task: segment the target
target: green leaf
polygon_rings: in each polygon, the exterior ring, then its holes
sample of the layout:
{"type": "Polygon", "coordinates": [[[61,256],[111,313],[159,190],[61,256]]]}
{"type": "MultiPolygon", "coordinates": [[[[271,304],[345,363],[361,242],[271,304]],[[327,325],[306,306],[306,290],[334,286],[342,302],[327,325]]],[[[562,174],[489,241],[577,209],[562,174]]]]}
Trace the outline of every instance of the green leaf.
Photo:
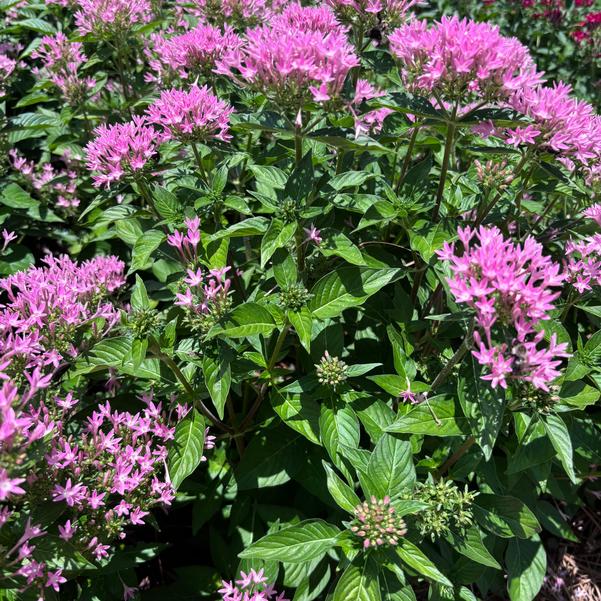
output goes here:
{"type": "Polygon", "coordinates": [[[208,334],[208,338],[219,336],[235,338],[242,338],[259,334],[268,335],[275,329],[276,325],[271,313],[264,306],[252,302],[248,302],[243,304],[236,306],[223,326],[216,326],[211,329],[208,334]]]}
{"type": "Polygon", "coordinates": [[[538,502],[535,511],[537,517],[543,528],[555,536],[560,538],[564,538],[569,541],[578,542],[579,540],[572,530],[570,526],[560,511],[549,502],[543,500],[538,502]]]}
{"type": "MultiPolygon", "coordinates": [[[[469,378],[460,377],[457,386],[457,395],[464,414],[468,420],[472,433],[483,452],[486,460],[490,459],[501,427],[506,403],[503,389],[499,387],[494,389],[486,383],[481,380],[479,372],[474,368],[474,372],[469,378]]],[[[474,361],[472,357],[467,363],[474,365],[474,361]]]]}
{"type": "Polygon", "coordinates": [[[360,556],[357,561],[348,566],[340,578],[333,593],[332,601],[381,601],[381,594],[378,579],[378,570],[374,560],[368,556],[360,556]]]}
{"type": "Polygon", "coordinates": [[[450,532],[446,538],[453,548],[457,552],[480,564],[500,570],[501,566],[491,554],[483,543],[481,534],[477,526],[473,525],[464,533],[450,532]]]}
{"type": "Polygon", "coordinates": [[[522,501],[514,497],[490,494],[480,494],[476,499],[474,506],[474,514],[480,525],[498,536],[505,538],[529,538],[542,530],[534,514],[522,501]]]}
{"type": "Polygon", "coordinates": [[[321,556],[335,545],[340,531],[337,527],[322,520],[316,519],[312,520],[306,520],[297,524],[267,535],[251,545],[239,554],[239,557],[249,559],[253,558],[293,563],[302,563],[321,556]]]}
{"type": "Polygon", "coordinates": [[[404,415],[400,417],[386,429],[387,432],[394,433],[423,434],[434,436],[462,436],[470,433],[468,420],[461,413],[458,403],[454,400],[441,395],[430,399],[427,403],[421,403],[404,415]]]}
{"type": "Polygon", "coordinates": [[[507,588],[511,601],[533,601],[537,596],[542,586],[547,566],[547,559],[545,551],[540,539],[536,538],[532,540],[511,539],[505,555],[508,573],[507,588]]]}
{"type": "Polygon", "coordinates": [[[160,216],[164,219],[170,222],[180,221],[179,220],[183,214],[184,208],[175,194],[164,188],[158,185],[154,187],[153,193],[154,205],[160,216]]]}
{"type": "Polygon", "coordinates": [[[18,184],[12,183],[7,186],[2,192],[0,197],[0,201],[2,204],[11,208],[20,209],[27,209],[37,207],[40,205],[39,201],[35,199],[27,192],[21,188],[18,184]]]}
{"type": "Polygon", "coordinates": [[[156,230],[148,230],[141,235],[135,242],[132,252],[131,265],[128,273],[131,274],[138,270],[146,268],[148,265],[152,254],[161,244],[165,238],[163,232],[156,230]]]}
{"type": "Polygon", "coordinates": [[[353,410],[349,407],[343,407],[335,410],[323,403],[321,407],[319,422],[321,440],[333,462],[338,465],[339,461],[338,455],[340,451],[339,445],[344,444],[351,447],[358,447],[360,434],[358,420],[353,410]]]}
{"type": "Polygon", "coordinates": [[[296,263],[291,254],[284,249],[280,249],[275,253],[272,261],[274,276],[278,285],[281,289],[285,289],[297,283],[298,279],[298,273],[296,263]]]}
{"type": "Polygon", "coordinates": [[[231,382],[232,378],[231,373],[230,359],[228,354],[222,348],[217,356],[208,353],[204,355],[202,362],[202,366],[205,383],[209,392],[211,399],[220,419],[223,419],[225,406],[230,390],[231,382]]]}
{"type": "Polygon", "coordinates": [[[352,265],[363,266],[366,264],[360,249],[345,235],[330,228],[325,228],[321,230],[322,241],[317,248],[321,254],[326,257],[333,256],[339,256],[352,265]]]}
{"type": "Polygon", "coordinates": [[[354,490],[352,489],[343,481],[338,476],[327,462],[323,461],[322,463],[327,475],[327,487],[334,500],[339,506],[350,514],[353,514],[355,508],[360,504],[360,500],[354,490]]]}
{"type": "Polygon", "coordinates": [[[295,168],[288,179],[284,189],[284,196],[295,200],[299,203],[307,199],[311,193],[313,188],[314,176],[312,157],[312,152],[310,149],[295,168]]]}
{"type": "Polygon", "coordinates": [[[312,335],[312,314],[308,307],[304,306],[298,311],[288,311],[287,314],[288,319],[295,330],[301,343],[307,352],[310,352],[311,339],[312,335]]]}
{"type": "Polygon", "coordinates": [[[248,219],[238,222],[225,229],[215,233],[210,237],[210,241],[216,241],[225,238],[252,236],[264,234],[267,229],[270,221],[264,217],[253,217],[248,219]]]}
{"type": "Polygon", "coordinates": [[[130,300],[132,308],[136,311],[141,311],[149,308],[150,304],[146,288],[143,281],[140,276],[136,274],[136,283],[133,289],[130,300]]]}
{"type": "Polygon", "coordinates": [[[376,178],[376,174],[365,172],[367,171],[350,171],[337,175],[329,181],[329,184],[334,190],[339,191],[345,188],[354,188],[361,185],[370,179],[376,178]]]}
{"type": "Polygon", "coordinates": [[[2,254],[0,257],[0,275],[5,276],[11,275],[19,271],[25,270],[35,264],[35,258],[28,248],[23,245],[17,244],[11,244],[2,254]]]}
{"type": "Polygon", "coordinates": [[[369,297],[379,291],[388,284],[401,278],[403,274],[402,270],[397,268],[377,269],[354,267],[344,267],[331,272],[323,277],[316,283],[311,292],[313,296],[310,303],[310,308],[314,316],[318,319],[325,319],[335,317],[341,314],[345,309],[363,304],[369,297]]]}
{"type": "Polygon", "coordinates": [[[273,219],[263,237],[261,244],[261,257],[260,264],[263,269],[277,249],[284,248],[294,235],[297,227],[297,223],[292,223],[284,224],[280,219],[273,219]]]}
{"type": "Polygon", "coordinates": [[[175,435],[169,450],[167,462],[169,476],[173,486],[176,490],[188,476],[192,474],[201,461],[204,449],[205,429],[205,423],[201,414],[193,408],[176,426],[175,435]]]}
{"type": "Polygon", "coordinates": [[[320,444],[319,433],[319,418],[320,412],[319,405],[307,395],[302,393],[292,393],[275,389],[270,394],[270,399],[273,409],[279,416],[289,427],[303,435],[307,439],[315,444],[320,444]]]}
{"type": "Polygon", "coordinates": [[[555,414],[550,414],[542,420],[548,436],[557,454],[558,458],[571,481],[576,484],[578,480],[574,471],[573,460],[573,450],[569,432],[564,422],[561,417],[555,414]]]}
{"type": "Polygon", "coordinates": [[[370,490],[366,491],[380,499],[388,496],[393,500],[400,496],[406,490],[412,488],[416,480],[416,474],[413,462],[411,443],[407,441],[403,441],[389,434],[384,434],[377,443],[369,461],[366,480],[369,484],[370,490]]]}
{"type": "Polygon", "coordinates": [[[272,428],[260,434],[255,434],[247,448],[236,470],[235,475],[238,490],[247,490],[281,485],[289,481],[303,466],[305,456],[299,444],[301,436],[290,432],[288,428],[274,429],[272,428]]]}
{"type": "Polygon", "coordinates": [[[433,581],[449,587],[453,586],[451,582],[418,547],[405,538],[401,538],[399,544],[396,548],[396,552],[402,561],[416,572],[433,581]]]}
{"type": "Polygon", "coordinates": [[[419,253],[427,264],[434,255],[436,250],[442,248],[444,242],[449,240],[453,237],[444,227],[441,222],[434,224],[428,221],[420,220],[409,230],[410,245],[413,250],[419,253]]]}

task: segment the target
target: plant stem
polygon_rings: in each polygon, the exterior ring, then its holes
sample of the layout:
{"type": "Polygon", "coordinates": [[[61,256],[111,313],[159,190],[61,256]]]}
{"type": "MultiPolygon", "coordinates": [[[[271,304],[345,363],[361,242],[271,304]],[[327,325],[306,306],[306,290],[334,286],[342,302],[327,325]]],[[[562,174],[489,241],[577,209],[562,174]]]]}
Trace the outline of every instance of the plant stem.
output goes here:
{"type": "Polygon", "coordinates": [[[409,168],[412,156],[414,146],[419,132],[420,126],[414,126],[409,142],[406,154],[404,160],[400,175],[396,185],[395,190],[398,193],[405,176],[409,168]]]}
{"type": "MultiPolygon", "coordinates": [[[[268,382],[262,384],[257,395],[257,397],[248,414],[242,422],[238,430],[243,431],[247,429],[261,405],[268,387],[268,382]]],[[[274,349],[267,364],[266,371],[271,372],[276,362],[289,329],[289,324],[287,320],[276,341],[274,349]]]]}
{"type": "Polygon", "coordinates": [[[197,394],[188,380],[172,358],[162,352],[159,352],[158,356],[172,372],[187,392],[192,398],[195,405],[197,405],[202,414],[206,417],[216,426],[220,429],[226,432],[232,432],[232,429],[218,419],[204,404],[201,400],[196,398],[197,394]]]}
{"type": "Polygon", "coordinates": [[[472,345],[472,337],[475,326],[474,320],[472,319],[465,336],[461,344],[455,353],[446,365],[439,373],[431,385],[431,391],[441,386],[451,373],[454,367],[461,361],[472,345]]]}
{"type": "Polygon", "coordinates": [[[438,189],[437,191],[436,204],[432,216],[432,221],[434,222],[438,221],[440,208],[444,192],[447,174],[453,146],[456,127],[455,121],[457,112],[457,106],[455,106],[451,115],[450,122],[448,122],[448,126],[444,152],[438,189]]]}
{"type": "Polygon", "coordinates": [[[295,129],[295,162],[298,167],[302,159],[303,144],[300,127],[296,126],[295,129]]]}
{"type": "Polygon", "coordinates": [[[191,145],[200,174],[201,178],[204,182],[204,183],[208,185],[208,179],[202,163],[202,160],[199,153],[197,145],[193,142],[191,145]]]}
{"type": "Polygon", "coordinates": [[[471,436],[464,441],[464,442],[442,466],[437,470],[438,478],[439,478],[450,470],[451,467],[457,463],[463,456],[473,445],[476,441],[475,437],[471,436]]]}

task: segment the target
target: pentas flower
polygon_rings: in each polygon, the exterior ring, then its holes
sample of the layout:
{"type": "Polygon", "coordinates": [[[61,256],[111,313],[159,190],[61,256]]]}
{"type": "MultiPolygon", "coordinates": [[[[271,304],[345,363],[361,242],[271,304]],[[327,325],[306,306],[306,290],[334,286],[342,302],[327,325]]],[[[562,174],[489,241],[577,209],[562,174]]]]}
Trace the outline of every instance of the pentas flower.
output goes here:
{"type": "MultiPolygon", "coordinates": [[[[327,32],[322,31],[324,24],[324,9],[318,10],[308,7],[293,6],[274,19],[270,24],[248,31],[244,37],[244,45],[241,49],[229,52],[217,63],[216,72],[226,75],[240,85],[250,87],[266,95],[280,107],[289,110],[295,115],[308,100],[323,103],[335,99],[340,95],[346,77],[351,69],[360,63],[341,26],[329,28],[327,32]],[[291,26],[291,18],[296,25],[291,26]]],[[[331,24],[336,22],[330,17],[331,24]]]]}
{"type": "Polygon", "coordinates": [[[145,74],[145,79],[150,82],[168,83],[177,79],[190,80],[199,76],[210,77],[217,61],[228,51],[241,47],[242,41],[232,28],[226,25],[222,28],[200,24],[193,29],[182,34],[170,36],[158,34],[151,35],[151,47],[145,51],[149,58],[149,65],[152,72],[145,74]]]}
{"type": "Polygon", "coordinates": [[[107,38],[116,37],[128,31],[136,25],[149,22],[152,18],[152,8],[149,0],[77,0],[79,9],[75,14],[75,22],[81,35],[92,34],[100,38],[107,38]]]}
{"type": "Polygon", "coordinates": [[[225,276],[230,270],[230,266],[206,270],[201,266],[198,260],[198,246],[200,242],[200,220],[195,218],[185,220],[187,228],[186,234],[178,230],[167,237],[168,244],[177,249],[182,261],[187,267],[186,275],[180,283],[181,292],[176,293],[174,304],[183,308],[187,324],[194,330],[203,333],[216,323],[229,311],[231,304],[229,293],[231,286],[231,280],[225,276]]]}
{"type": "Polygon", "coordinates": [[[132,121],[122,124],[117,124],[109,126],[102,125],[95,129],[95,137],[85,148],[88,169],[96,173],[92,177],[96,188],[104,185],[107,189],[114,183],[129,177],[134,177],[143,173],[148,162],[157,154],[158,132],[150,125],[145,117],[134,116],[132,121]]]}
{"type": "Polygon", "coordinates": [[[454,17],[444,17],[441,21],[431,24],[423,20],[413,20],[390,34],[390,46],[392,54],[399,60],[403,83],[412,92],[419,95],[434,96],[438,101],[464,104],[475,101],[482,103],[487,103],[506,99],[517,91],[531,88],[542,82],[542,74],[538,73],[527,48],[514,38],[506,38],[499,33],[498,27],[485,23],[479,23],[454,17]]]}
{"type": "Polygon", "coordinates": [[[505,135],[507,142],[515,146],[521,145],[534,146],[553,152],[566,167],[573,169],[578,165],[584,168],[586,174],[592,175],[592,168],[601,164],[601,117],[595,114],[592,105],[571,96],[571,87],[560,82],[550,87],[540,87],[533,89],[525,89],[515,94],[509,101],[509,106],[533,120],[532,124],[507,131],[505,135]]]}
{"type": "Polygon", "coordinates": [[[148,122],[159,126],[162,132],[161,140],[175,139],[183,143],[207,142],[212,139],[227,141],[232,138],[229,134],[229,120],[234,109],[227,103],[218,99],[207,86],[199,87],[195,83],[189,91],[177,90],[171,90],[163,92],[158,100],[149,106],[147,110],[148,122]]]}
{"type": "Polygon", "coordinates": [[[10,77],[16,68],[17,62],[6,54],[0,53],[0,98],[5,94],[8,87],[10,77]]]}
{"type": "Polygon", "coordinates": [[[588,218],[594,220],[601,227],[601,204],[597,203],[589,207],[583,211],[583,215],[588,218]]]}
{"type": "Polygon", "coordinates": [[[28,269],[0,280],[0,287],[7,298],[0,308],[0,364],[6,369],[14,362],[16,369],[24,364],[29,368],[45,369],[47,365],[57,367],[61,361],[77,355],[77,332],[83,325],[90,325],[97,336],[107,332],[118,320],[119,313],[106,297],[125,283],[123,262],[114,257],[98,257],[78,265],[66,256],[58,257],[49,256],[44,259],[45,267],[28,269]]]}
{"type": "Polygon", "coordinates": [[[399,26],[411,18],[410,9],[425,4],[420,0],[326,0],[328,5],[333,9],[341,22],[350,25],[359,25],[365,33],[375,28],[386,31],[399,26]]]}
{"type": "MultiPolygon", "coordinates": [[[[601,234],[596,234],[579,241],[575,241],[571,240],[566,243],[565,252],[567,257],[566,266],[566,270],[568,274],[568,278],[573,287],[581,294],[592,289],[592,287],[601,285],[601,234]]],[[[598,210],[595,218],[596,222],[600,216],[598,210]]]]}
{"type": "Polygon", "coordinates": [[[29,161],[20,155],[16,149],[11,149],[8,154],[13,168],[20,173],[28,188],[36,195],[49,204],[53,204],[66,213],[73,213],[80,203],[78,195],[78,173],[79,161],[72,158],[68,152],[64,154],[62,158],[65,165],[65,169],[58,169],[51,163],[36,164],[32,161],[29,161]]]}
{"type": "Polygon", "coordinates": [[[193,0],[184,4],[185,8],[194,15],[199,17],[201,21],[220,26],[230,24],[239,29],[243,29],[261,24],[268,21],[288,4],[291,0],[193,0]]]}
{"type": "Polygon", "coordinates": [[[482,378],[490,381],[493,387],[499,386],[507,388],[507,378],[529,383],[536,388],[548,391],[550,382],[560,375],[558,368],[562,359],[569,356],[566,343],[557,343],[556,334],[552,335],[547,349],[539,347],[544,341],[544,333],[537,328],[540,322],[549,319],[549,313],[554,307],[553,302],[561,293],[552,289],[561,285],[566,276],[560,272],[560,266],[542,254],[542,246],[529,236],[522,245],[504,239],[497,227],[482,227],[477,231],[467,227],[458,229],[458,236],[464,248],[460,254],[453,244],[445,243],[444,248],[437,253],[440,258],[449,264],[452,274],[447,280],[456,302],[465,304],[473,310],[478,328],[473,334],[477,349],[472,352],[475,358],[491,372],[482,378]]]}
{"type": "Polygon", "coordinates": [[[241,571],[239,577],[235,582],[222,580],[222,587],[218,591],[221,597],[222,601],[290,601],[286,598],[284,593],[278,593],[275,589],[273,585],[267,584],[267,579],[264,575],[264,570],[260,569],[258,572],[252,569],[247,573],[241,571]]]}

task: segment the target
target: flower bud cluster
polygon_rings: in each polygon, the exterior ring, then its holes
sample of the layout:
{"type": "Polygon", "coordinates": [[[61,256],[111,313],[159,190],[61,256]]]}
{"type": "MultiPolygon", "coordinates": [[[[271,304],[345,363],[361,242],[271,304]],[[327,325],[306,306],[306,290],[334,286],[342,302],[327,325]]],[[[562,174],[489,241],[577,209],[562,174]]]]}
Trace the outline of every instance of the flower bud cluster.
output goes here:
{"type": "Polygon", "coordinates": [[[337,357],[332,357],[327,350],[318,365],[316,365],[316,369],[319,382],[333,389],[335,389],[347,380],[347,371],[348,367],[345,362],[337,357]]]}
{"type": "Polygon", "coordinates": [[[404,520],[397,515],[388,495],[380,500],[373,495],[369,501],[365,501],[356,507],[354,511],[355,518],[350,527],[351,531],[363,540],[363,548],[397,545],[400,538],[406,534],[407,530],[404,520]]]}

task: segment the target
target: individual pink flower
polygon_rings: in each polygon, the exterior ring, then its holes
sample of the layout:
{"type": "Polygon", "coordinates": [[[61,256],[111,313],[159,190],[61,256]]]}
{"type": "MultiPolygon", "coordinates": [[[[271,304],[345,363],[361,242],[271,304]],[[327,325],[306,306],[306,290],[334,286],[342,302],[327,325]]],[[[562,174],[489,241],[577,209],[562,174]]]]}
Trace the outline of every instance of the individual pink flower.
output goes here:
{"type": "Polygon", "coordinates": [[[413,20],[393,32],[389,37],[391,52],[399,61],[403,83],[413,93],[434,97],[443,101],[465,105],[469,102],[492,102],[506,99],[516,92],[530,89],[542,82],[542,75],[538,72],[527,48],[516,39],[502,36],[498,27],[455,17],[443,17],[440,22],[431,24],[423,20],[413,20]]]}
{"type": "Polygon", "coordinates": [[[61,575],[63,570],[59,568],[55,572],[47,571],[47,577],[45,586],[48,588],[52,588],[55,591],[59,593],[60,585],[67,582],[66,578],[61,575]]]}
{"type": "Polygon", "coordinates": [[[103,185],[108,188],[114,183],[128,177],[133,177],[142,173],[147,164],[156,154],[158,134],[154,128],[150,126],[145,118],[134,116],[132,121],[127,123],[108,126],[102,125],[95,129],[96,137],[86,146],[87,166],[93,173],[94,186],[99,187],[103,185]]]}
{"type": "Polygon", "coordinates": [[[12,495],[20,495],[25,494],[25,490],[19,485],[25,482],[25,478],[10,478],[6,469],[2,468],[0,471],[0,501],[5,501],[12,495]]]}
{"type": "Polygon", "coordinates": [[[59,525],[58,527],[59,533],[59,537],[65,541],[69,541],[73,536],[76,530],[76,526],[71,523],[71,520],[67,520],[63,526],[59,525]]]}
{"type": "Polygon", "coordinates": [[[589,207],[583,211],[583,215],[588,218],[594,220],[601,227],[601,204],[597,203],[589,207]]]}
{"type": "Polygon", "coordinates": [[[17,235],[13,232],[3,228],[2,233],[2,237],[4,242],[2,247],[2,251],[6,250],[6,249],[11,242],[17,238],[17,235]]]}
{"type": "Polygon", "coordinates": [[[198,87],[195,83],[189,91],[177,90],[173,89],[162,93],[159,99],[149,106],[147,110],[148,122],[158,126],[163,134],[162,138],[166,140],[175,139],[183,143],[207,142],[213,139],[228,141],[231,137],[229,133],[229,119],[234,109],[227,103],[218,99],[207,86],[198,87]]]}

